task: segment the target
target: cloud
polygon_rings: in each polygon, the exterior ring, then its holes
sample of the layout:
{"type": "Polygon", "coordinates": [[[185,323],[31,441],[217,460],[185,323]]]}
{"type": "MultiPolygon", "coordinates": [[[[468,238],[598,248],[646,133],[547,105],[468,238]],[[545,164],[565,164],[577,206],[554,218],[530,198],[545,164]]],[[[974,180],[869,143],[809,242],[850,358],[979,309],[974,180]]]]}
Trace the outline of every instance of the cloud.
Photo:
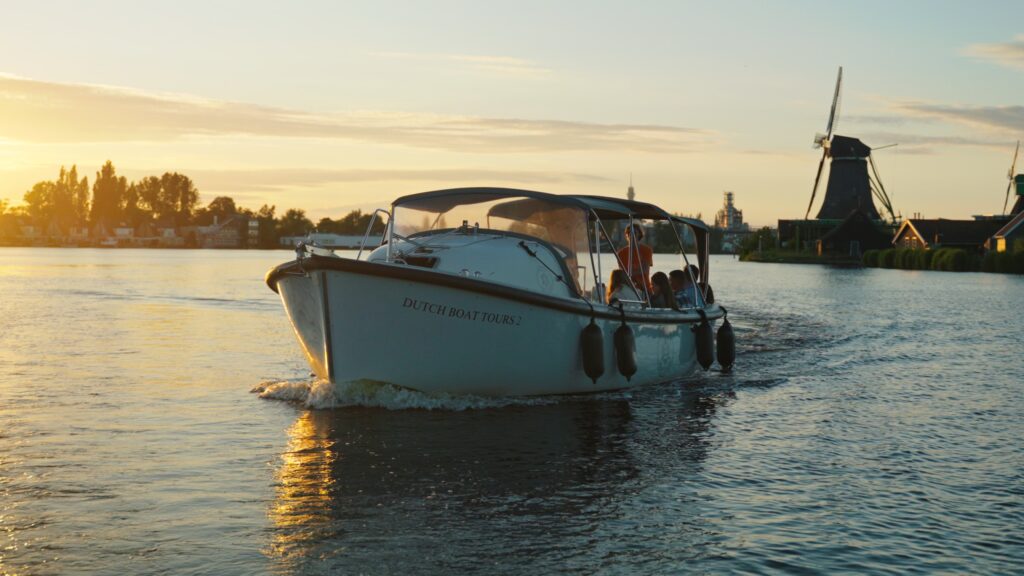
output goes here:
{"type": "Polygon", "coordinates": [[[526,77],[540,78],[552,75],[553,71],[528,60],[512,57],[476,55],[446,54],[434,54],[399,52],[374,52],[370,54],[380,58],[397,60],[416,61],[437,65],[453,65],[461,69],[519,78],[526,77]]]}
{"type": "Polygon", "coordinates": [[[438,185],[458,184],[463,185],[484,182],[497,182],[523,184],[555,183],[566,182],[591,183],[609,182],[609,178],[589,174],[540,171],[512,171],[477,169],[337,169],[297,169],[213,170],[204,169],[182,170],[192,177],[200,188],[221,192],[250,191],[271,191],[301,188],[316,188],[349,183],[390,182],[434,182],[438,185]]]}
{"type": "Polygon", "coordinates": [[[936,153],[942,149],[954,146],[1004,148],[1007,142],[1000,140],[948,135],[926,135],[898,132],[879,131],[862,133],[862,138],[868,145],[879,147],[894,144],[899,145],[895,150],[900,154],[927,155],[936,153]]]}
{"type": "Polygon", "coordinates": [[[712,134],[701,129],[649,124],[607,124],[558,120],[542,120],[378,112],[327,114],[171,94],[155,93],[117,87],[46,82],[0,75],[0,137],[26,142],[58,143],[63,142],[163,141],[190,136],[241,136],[336,139],[471,153],[523,153],[585,151],[680,153],[702,148],[710,142],[712,134]]]}
{"type": "Polygon", "coordinates": [[[851,115],[843,118],[844,124],[865,125],[900,126],[917,123],[933,123],[935,120],[931,118],[917,116],[897,115],[888,115],[880,114],[878,115],[851,115]]]}
{"type": "Polygon", "coordinates": [[[936,119],[947,122],[969,125],[1009,133],[1019,133],[1024,132],[1024,106],[1015,105],[1005,106],[971,106],[938,104],[915,102],[907,102],[895,105],[897,109],[908,115],[936,119]]]}
{"type": "Polygon", "coordinates": [[[969,56],[993,62],[1006,67],[1024,69],[1024,34],[1016,35],[1013,40],[1008,42],[975,44],[967,47],[963,52],[969,56]]]}

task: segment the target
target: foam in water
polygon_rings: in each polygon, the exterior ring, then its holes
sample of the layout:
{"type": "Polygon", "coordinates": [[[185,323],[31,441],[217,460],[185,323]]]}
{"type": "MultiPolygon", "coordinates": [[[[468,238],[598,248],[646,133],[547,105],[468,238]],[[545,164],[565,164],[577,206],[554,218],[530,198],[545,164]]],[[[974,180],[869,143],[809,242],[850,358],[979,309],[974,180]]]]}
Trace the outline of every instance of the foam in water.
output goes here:
{"type": "Polygon", "coordinates": [[[473,409],[497,408],[514,405],[537,405],[554,403],[552,399],[503,397],[495,398],[467,395],[429,394],[380,382],[360,381],[333,384],[326,380],[295,380],[265,381],[250,390],[261,398],[295,402],[311,409],[327,409],[343,407],[375,407],[393,410],[418,409],[459,411],[473,409]]]}

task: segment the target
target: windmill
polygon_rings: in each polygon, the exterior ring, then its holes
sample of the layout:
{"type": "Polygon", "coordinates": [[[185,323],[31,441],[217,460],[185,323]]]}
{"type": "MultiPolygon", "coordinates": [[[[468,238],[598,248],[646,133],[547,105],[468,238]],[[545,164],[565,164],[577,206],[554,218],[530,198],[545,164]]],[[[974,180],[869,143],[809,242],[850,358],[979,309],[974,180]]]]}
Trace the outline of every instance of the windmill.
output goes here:
{"type": "MultiPolygon", "coordinates": [[[[1008,184],[1006,191],[1004,203],[1003,213],[1005,216],[1011,189],[1015,183],[1016,163],[1020,147],[1020,142],[1018,139],[1016,148],[1010,168],[1007,174],[1008,184]]],[[[1018,200],[1012,212],[1014,215],[1022,209],[1024,209],[1024,201],[1018,200]]]]}
{"type": "Polygon", "coordinates": [[[871,148],[856,138],[833,134],[838,121],[841,101],[842,71],[840,66],[825,134],[816,134],[813,147],[822,149],[823,153],[816,173],[812,194],[804,219],[808,218],[815,199],[826,159],[830,159],[830,170],[824,199],[816,220],[843,220],[856,210],[863,211],[871,220],[881,220],[873,199],[877,200],[886,210],[892,222],[897,220],[890,198],[882,184],[871,155],[871,148]]]}

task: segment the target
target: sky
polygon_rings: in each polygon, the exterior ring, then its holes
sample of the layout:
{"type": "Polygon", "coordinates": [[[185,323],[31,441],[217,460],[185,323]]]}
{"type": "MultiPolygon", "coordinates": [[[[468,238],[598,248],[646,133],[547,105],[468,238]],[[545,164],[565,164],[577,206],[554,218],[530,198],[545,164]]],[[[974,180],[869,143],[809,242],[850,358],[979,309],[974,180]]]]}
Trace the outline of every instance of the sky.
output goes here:
{"type": "Polygon", "coordinates": [[[76,2],[0,1],[0,195],[15,206],[34,182],[55,177],[63,164],[91,176],[108,159],[130,180],[174,170],[193,177],[204,203],[225,194],[247,207],[304,208],[313,219],[384,206],[403,194],[461,186],[506,186],[553,192],[624,196],[631,175],[638,197],[672,211],[712,218],[730,190],[748,222],[760,226],[805,214],[821,151],[811,147],[816,133],[825,131],[838,66],[845,70],[837,134],[859,137],[871,147],[899,144],[872,154],[898,212],[953,219],[1001,212],[1014,146],[1024,135],[1024,2],[716,2],[486,1],[76,2]]]}

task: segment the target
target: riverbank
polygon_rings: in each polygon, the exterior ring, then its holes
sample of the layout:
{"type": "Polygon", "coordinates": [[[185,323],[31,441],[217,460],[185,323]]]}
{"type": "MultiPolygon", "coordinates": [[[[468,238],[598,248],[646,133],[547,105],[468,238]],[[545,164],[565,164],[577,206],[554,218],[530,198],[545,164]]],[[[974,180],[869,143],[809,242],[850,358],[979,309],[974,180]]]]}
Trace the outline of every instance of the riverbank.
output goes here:
{"type": "Polygon", "coordinates": [[[809,252],[797,252],[770,250],[764,250],[741,255],[739,259],[743,262],[778,263],[801,264],[813,264],[849,267],[862,267],[863,265],[860,259],[847,257],[822,256],[809,252]]]}

